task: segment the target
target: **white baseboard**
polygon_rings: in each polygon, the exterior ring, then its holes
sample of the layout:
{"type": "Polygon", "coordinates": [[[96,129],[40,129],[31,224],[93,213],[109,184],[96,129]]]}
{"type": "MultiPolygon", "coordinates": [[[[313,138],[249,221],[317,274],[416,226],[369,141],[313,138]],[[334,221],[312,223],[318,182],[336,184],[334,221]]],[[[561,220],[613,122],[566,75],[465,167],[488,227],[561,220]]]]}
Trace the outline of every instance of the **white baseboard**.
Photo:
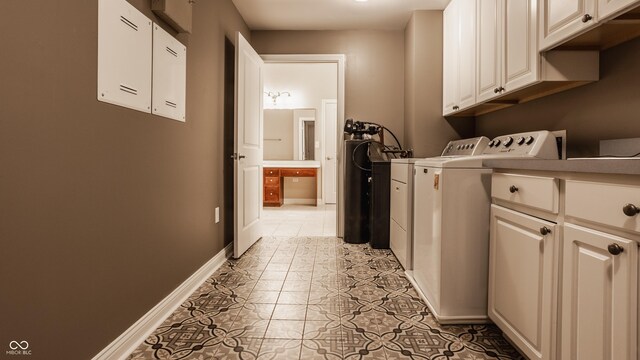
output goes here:
{"type": "Polygon", "coordinates": [[[229,244],[188,278],[171,293],[160,302],[93,358],[92,360],[105,360],[124,359],[132,352],[167,318],[205,281],[219,268],[222,266],[232,253],[232,244],[229,244]]]}
{"type": "Polygon", "coordinates": [[[284,204],[289,205],[315,205],[317,200],[313,199],[301,199],[289,198],[285,198],[283,202],[284,204]]]}

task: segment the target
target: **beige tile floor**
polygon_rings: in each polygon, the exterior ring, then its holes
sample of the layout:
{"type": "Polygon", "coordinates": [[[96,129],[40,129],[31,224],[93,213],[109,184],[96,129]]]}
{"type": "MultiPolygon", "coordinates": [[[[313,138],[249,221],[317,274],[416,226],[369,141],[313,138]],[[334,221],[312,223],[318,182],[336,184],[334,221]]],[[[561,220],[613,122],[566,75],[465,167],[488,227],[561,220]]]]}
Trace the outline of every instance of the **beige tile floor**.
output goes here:
{"type": "Polygon", "coordinates": [[[284,205],[281,207],[263,207],[263,236],[336,236],[336,204],[331,205],[320,205],[316,206],[308,205],[284,205]]]}
{"type": "Polygon", "coordinates": [[[421,359],[438,360],[523,359],[503,337],[499,329],[492,325],[440,326],[404,276],[404,271],[390,251],[373,249],[366,244],[347,244],[335,237],[292,237],[263,237],[238,260],[230,260],[215,273],[130,355],[129,359],[193,359],[198,360],[221,359],[292,359],[421,359]]]}

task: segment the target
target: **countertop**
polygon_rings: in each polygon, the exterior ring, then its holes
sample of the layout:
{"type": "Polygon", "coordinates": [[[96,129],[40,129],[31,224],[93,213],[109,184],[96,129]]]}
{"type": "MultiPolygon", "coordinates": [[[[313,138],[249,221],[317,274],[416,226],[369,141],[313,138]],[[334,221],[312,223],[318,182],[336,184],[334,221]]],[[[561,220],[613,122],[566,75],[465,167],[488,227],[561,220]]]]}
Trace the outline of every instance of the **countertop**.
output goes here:
{"type": "Polygon", "coordinates": [[[263,160],[263,167],[268,168],[320,168],[320,162],[311,160],[301,160],[303,161],[295,160],[263,160]]]}
{"type": "Polygon", "coordinates": [[[495,159],[482,161],[484,166],[496,169],[510,169],[527,170],[550,171],[565,172],[588,173],[613,174],[640,175],[640,158],[584,158],[582,159],[559,160],[523,159],[495,159]]]}

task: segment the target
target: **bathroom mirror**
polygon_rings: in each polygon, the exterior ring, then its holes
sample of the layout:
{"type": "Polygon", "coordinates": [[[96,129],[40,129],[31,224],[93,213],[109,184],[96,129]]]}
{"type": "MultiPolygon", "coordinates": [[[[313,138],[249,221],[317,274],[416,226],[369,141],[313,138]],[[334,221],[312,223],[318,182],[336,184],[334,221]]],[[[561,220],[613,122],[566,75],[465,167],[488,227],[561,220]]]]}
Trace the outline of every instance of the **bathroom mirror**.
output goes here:
{"type": "Polygon", "coordinates": [[[264,109],[264,160],[316,160],[316,109],[264,109]]]}

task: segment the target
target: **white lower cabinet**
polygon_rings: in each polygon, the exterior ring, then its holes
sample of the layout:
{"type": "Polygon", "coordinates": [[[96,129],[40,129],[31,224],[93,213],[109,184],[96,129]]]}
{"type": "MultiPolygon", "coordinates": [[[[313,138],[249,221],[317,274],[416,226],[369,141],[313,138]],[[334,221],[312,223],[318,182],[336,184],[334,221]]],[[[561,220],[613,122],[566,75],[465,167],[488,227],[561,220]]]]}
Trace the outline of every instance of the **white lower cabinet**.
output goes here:
{"type": "Polygon", "coordinates": [[[558,241],[557,224],[492,204],[491,221],[488,314],[514,344],[530,359],[550,359],[551,354],[554,244],[558,241]]]}
{"type": "Polygon", "coordinates": [[[496,173],[492,176],[492,199],[489,277],[489,316],[527,358],[541,360],[640,360],[638,348],[639,335],[639,262],[640,226],[640,179],[636,176],[623,176],[596,174],[535,173],[496,173]]]}
{"type": "Polygon", "coordinates": [[[567,223],[564,227],[562,278],[562,285],[561,358],[568,360],[636,360],[637,319],[638,244],[634,241],[606,233],[567,223]]]}

